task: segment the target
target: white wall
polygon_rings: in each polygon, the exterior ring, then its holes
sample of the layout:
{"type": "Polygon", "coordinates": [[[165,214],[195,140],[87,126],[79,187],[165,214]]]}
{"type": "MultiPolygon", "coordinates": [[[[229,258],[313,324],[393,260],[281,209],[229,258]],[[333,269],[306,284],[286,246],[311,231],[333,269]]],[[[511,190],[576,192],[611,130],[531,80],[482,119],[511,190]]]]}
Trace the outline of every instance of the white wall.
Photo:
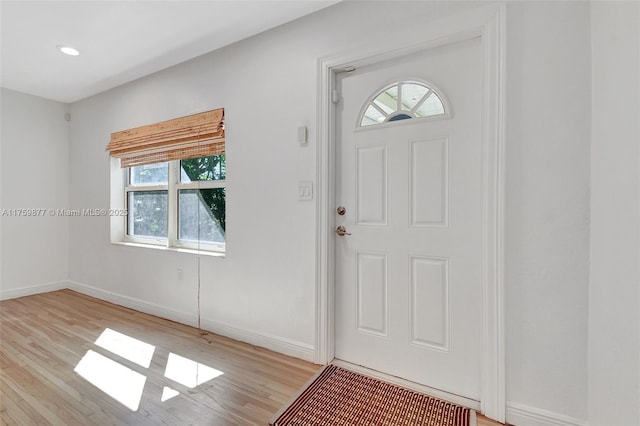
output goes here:
{"type": "Polygon", "coordinates": [[[68,276],[68,245],[69,235],[68,218],[51,216],[48,210],[68,207],[69,177],[68,147],[69,143],[69,123],[64,119],[69,107],[64,104],[9,90],[3,88],[1,92],[1,143],[2,154],[0,168],[1,179],[0,204],[2,209],[47,209],[45,216],[33,217],[3,216],[1,223],[1,277],[0,300],[65,287],[68,276]]]}
{"type": "Polygon", "coordinates": [[[536,424],[533,419],[523,418],[521,414],[549,414],[530,409],[537,408],[571,417],[568,421],[586,419],[587,381],[587,317],[589,270],[590,84],[589,4],[585,2],[523,2],[508,5],[507,117],[506,296],[508,421],[518,424],[536,424]]]}
{"type": "Polygon", "coordinates": [[[593,425],[640,425],[639,399],[640,360],[640,294],[639,290],[640,276],[640,196],[640,2],[594,2],[591,6],[592,46],[592,136],[591,251],[589,309],[589,422],[593,425]]]}
{"type": "MultiPolygon", "coordinates": [[[[2,153],[3,149],[2,124],[3,110],[2,93],[2,89],[0,89],[0,213],[4,206],[2,193],[4,192],[3,186],[2,173],[2,153]]],[[[2,251],[2,242],[3,216],[0,214],[0,291],[2,291],[2,274],[3,266],[2,258],[3,260],[2,251]]],[[[2,297],[0,294],[0,300],[2,297]]]]}

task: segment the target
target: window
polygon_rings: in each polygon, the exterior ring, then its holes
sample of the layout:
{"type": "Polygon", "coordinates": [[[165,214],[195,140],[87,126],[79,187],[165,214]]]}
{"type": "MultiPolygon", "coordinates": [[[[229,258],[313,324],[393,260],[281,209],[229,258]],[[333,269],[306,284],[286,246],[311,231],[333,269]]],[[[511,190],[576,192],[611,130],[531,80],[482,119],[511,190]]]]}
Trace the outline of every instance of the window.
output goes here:
{"type": "Polygon", "coordinates": [[[202,157],[130,167],[125,169],[125,204],[128,211],[126,229],[126,241],[197,249],[224,250],[225,246],[226,210],[226,159],[225,154],[202,157]]]}
{"type": "Polygon", "coordinates": [[[446,108],[442,97],[434,88],[423,83],[413,81],[395,82],[376,93],[366,104],[360,117],[359,126],[364,127],[408,119],[441,116],[448,116],[448,108],[446,108]]]}
{"type": "Polygon", "coordinates": [[[107,148],[113,160],[111,176],[112,188],[111,207],[126,210],[126,217],[111,218],[111,242],[131,242],[173,247],[220,251],[225,251],[226,207],[226,167],[224,113],[223,108],[114,133],[107,148]]]}
{"type": "Polygon", "coordinates": [[[169,162],[158,163],[128,168],[124,170],[128,175],[128,184],[125,190],[127,214],[127,235],[134,237],[159,240],[168,238],[168,202],[169,162]]]}
{"type": "Polygon", "coordinates": [[[182,244],[196,243],[200,245],[205,244],[223,248],[225,243],[226,215],[226,190],[225,186],[226,170],[226,159],[224,154],[220,155],[190,159],[180,161],[180,181],[177,186],[178,196],[178,231],[177,240],[182,244]]]}

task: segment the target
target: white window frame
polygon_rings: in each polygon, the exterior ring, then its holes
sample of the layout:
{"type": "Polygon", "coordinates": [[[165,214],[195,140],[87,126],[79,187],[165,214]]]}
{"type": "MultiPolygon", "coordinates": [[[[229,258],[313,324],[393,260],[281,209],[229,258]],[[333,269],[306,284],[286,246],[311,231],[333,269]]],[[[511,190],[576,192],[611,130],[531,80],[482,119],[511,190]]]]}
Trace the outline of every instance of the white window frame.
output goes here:
{"type": "MultiPolygon", "coordinates": [[[[227,184],[226,179],[206,181],[198,181],[185,183],[181,182],[180,160],[168,161],[168,175],[167,184],[155,185],[130,185],[130,168],[120,168],[119,173],[121,180],[121,201],[123,208],[128,209],[128,193],[133,192],[160,191],[167,191],[167,211],[168,217],[166,238],[160,238],[136,236],[128,234],[128,214],[121,217],[121,225],[115,227],[117,232],[120,236],[119,241],[114,241],[112,225],[112,242],[119,242],[152,246],[173,249],[184,249],[200,251],[226,253],[226,243],[217,243],[181,240],[178,237],[179,205],[179,199],[178,195],[180,190],[197,189],[211,189],[226,188],[227,184]]],[[[118,179],[113,179],[114,166],[112,162],[112,188],[118,184],[118,179]]],[[[112,202],[114,197],[112,192],[112,202]]]]}

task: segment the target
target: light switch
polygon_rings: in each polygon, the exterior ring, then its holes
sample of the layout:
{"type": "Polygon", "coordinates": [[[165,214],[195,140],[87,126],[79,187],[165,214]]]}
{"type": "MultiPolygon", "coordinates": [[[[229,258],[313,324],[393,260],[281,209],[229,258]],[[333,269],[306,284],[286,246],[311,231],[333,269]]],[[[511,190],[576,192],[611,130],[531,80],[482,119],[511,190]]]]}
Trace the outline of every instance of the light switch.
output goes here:
{"type": "Polygon", "coordinates": [[[300,181],[298,185],[298,200],[303,201],[308,201],[313,199],[313,182],[309,181],[300,181]]]}

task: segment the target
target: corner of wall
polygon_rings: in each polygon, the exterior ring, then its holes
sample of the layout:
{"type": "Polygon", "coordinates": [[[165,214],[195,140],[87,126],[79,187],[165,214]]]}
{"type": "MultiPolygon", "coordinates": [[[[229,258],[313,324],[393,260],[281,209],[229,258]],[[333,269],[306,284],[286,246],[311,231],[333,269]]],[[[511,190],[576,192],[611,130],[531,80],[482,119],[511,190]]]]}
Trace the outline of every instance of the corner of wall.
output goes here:
{"type": "Polygon", "coordinates": [[[591,2],[591,87],[592,91],[591,116],[591,220],[590,253],[588,368],[588,424],[628,425],[640,423],[640,286],[640,145],[640,77],[640,4],[636,2],[591,2]]]}
{"type": "Polygon", "coordinates": [[[59,282],[53,282],[18,288],[15,289],[3,290],[0,287],[0,301],[5,300],[51,292],[65,289],[69,287],[69,283],[66,281],[61,281],[59,282]]]}

